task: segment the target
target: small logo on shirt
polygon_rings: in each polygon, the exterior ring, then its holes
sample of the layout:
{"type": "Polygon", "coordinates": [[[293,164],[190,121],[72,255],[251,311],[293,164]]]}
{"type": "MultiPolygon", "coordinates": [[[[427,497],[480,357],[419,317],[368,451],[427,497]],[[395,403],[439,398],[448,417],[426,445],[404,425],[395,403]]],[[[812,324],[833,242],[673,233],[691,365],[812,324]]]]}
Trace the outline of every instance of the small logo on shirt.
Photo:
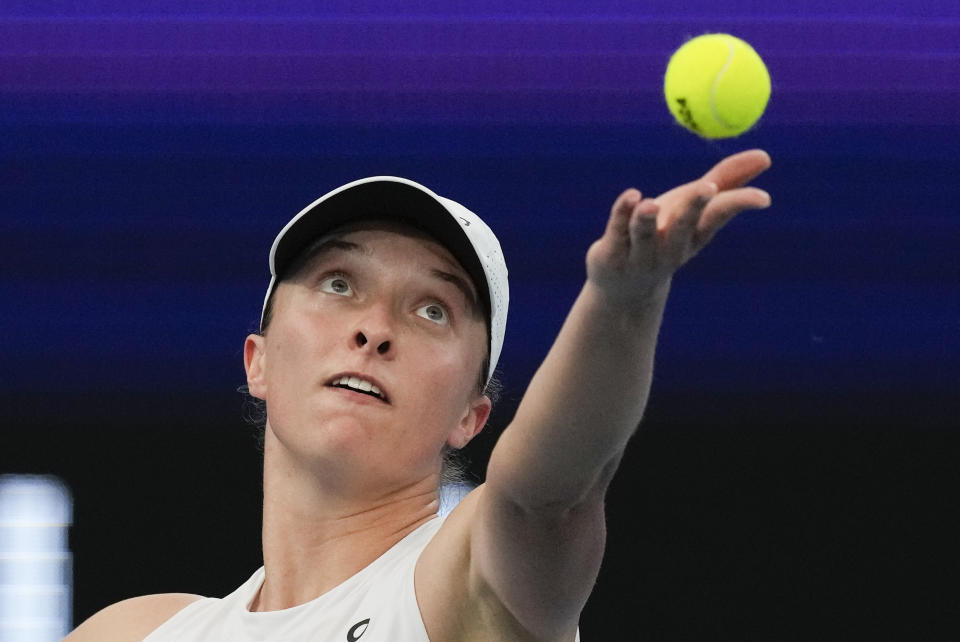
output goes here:
{"type": "Polygon", "coordinates": [[[347,642],[358,642],[365,632],[371,619],[367,618],[353,625],[347,633],[347,642]]]}

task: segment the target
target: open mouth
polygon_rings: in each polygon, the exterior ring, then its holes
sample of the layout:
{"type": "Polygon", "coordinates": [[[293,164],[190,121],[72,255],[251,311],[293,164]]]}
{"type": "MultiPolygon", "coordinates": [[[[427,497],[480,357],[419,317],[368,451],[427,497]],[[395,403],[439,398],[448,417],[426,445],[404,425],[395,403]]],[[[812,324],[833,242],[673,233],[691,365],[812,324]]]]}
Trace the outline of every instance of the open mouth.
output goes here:
{"type": "Polygon", "coordinates": [[[361,377],[350,375],[344,375],[333,379],[328,385],[332,387],[344,388],[352,391],[371,396],[384,402],[389,403],[387,397],[377,385],[372,382],[361,377]]]}

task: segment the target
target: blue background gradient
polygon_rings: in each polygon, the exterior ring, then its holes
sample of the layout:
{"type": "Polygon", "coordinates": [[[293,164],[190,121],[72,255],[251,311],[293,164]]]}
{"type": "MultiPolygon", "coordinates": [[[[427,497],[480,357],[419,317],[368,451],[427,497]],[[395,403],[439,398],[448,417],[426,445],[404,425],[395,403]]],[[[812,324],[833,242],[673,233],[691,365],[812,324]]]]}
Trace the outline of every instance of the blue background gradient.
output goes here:
{"type": "MultiPolygon", "coordinates": [[[[632,185],[651,195],[695,178],[726,154],[757,146],[769,150],[775,165],[756,183],[774,195],[771,210],[743,214],[676,277],[661,336],[651,406],[610,496],[610,547],[595,595],[584,614],[584,639],[618,631],[624,639],[744,639],[754,632],[789,640],[794,619],[818,622],[833,604],[853,632],[878,622],[895,632],[902,596],[891,572],[911,573],[912,586],[932,584],[940,562],[892,557],[888,551],[937,551],[930,535],[959,479],[947,460],[955,453],[960,365],[960,189],[960,4],[953,1],[643,2],[321,2],[7,2],[0,6],[0,292],[4,470],[59,473],[76,489],[77,621],[110,602],[142,592],[185,591],[224,595],[258,565],[258,456],[241,417],[242,342],[258,323],[272,238],[293,214],[330,188],[366,175],[393,174],[415,179],[479,212],[499,234],[511,274],[511,306],[501,371],[507,391],[489,428],[468,451],[476,477],[582,284],[584,253],[603,228],[612,199],[632,185]],[[672,122],[661,92],[669,54],[693,35],[726,31],[749,41],[766,61],[773,80],[772,100],[759,126],[736,140],[703,141],[672,122]]],[[[927,627],[938,623],[931,595],[923,594],[927,627]]]]}

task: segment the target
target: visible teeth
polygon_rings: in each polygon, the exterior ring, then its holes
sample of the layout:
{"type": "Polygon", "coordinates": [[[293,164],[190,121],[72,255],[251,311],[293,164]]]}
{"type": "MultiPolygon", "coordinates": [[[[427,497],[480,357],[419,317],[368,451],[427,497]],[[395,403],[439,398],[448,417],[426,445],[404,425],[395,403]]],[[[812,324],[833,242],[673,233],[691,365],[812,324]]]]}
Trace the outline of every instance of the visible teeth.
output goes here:
{"type": "Polygon", "coordinates": [[[332,385],[339,385],[348,386],[354,389],[366,392],[372,392],[383,399],[383,394],[381,390],[370,382],[354,376],[344,376],[333,382],[332,385]]]}

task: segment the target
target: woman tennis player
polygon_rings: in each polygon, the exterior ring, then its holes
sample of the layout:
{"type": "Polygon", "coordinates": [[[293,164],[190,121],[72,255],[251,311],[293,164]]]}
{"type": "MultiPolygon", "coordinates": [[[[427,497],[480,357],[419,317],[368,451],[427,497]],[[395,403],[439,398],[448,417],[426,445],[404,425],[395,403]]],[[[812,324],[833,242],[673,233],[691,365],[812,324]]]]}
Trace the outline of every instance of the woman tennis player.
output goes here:
{"type": "MultiPolygon", "coordinates": [[[[527,640],[575,642],[579,617],[598,575],[605,544],[604,495],[647,403],[657,336],[674,272],[702,248],[736,213],[770,206],[770,195],[747,184],[771,165],[767,153],[755,149],[727,157],[700,178],[650,199],[629,188],[614,201],[604,233],[586,253],[586,280],[560,332],[490,456],[486,479],[445,518],[438,517],[438,494],[446,451],[462,448],[483,429],[492,405],[486,389],[502,348],[508,304],[507,270],[495,235],[474,213],[414,182],[394,177],[373,177],[342,186],[306,207],[278,235],[270,254],[271,277],[259,333],[245,338],[244,357],[249,393],[265,402],[264,454],[263,567],[224,599],[185,594],[148,595],[123,601],[99,611],[68,636],[68,641],[304,640],[330,642],[393,642],[527,640]]],[[[535,213],[549,230],[551,202],[535,213]]]]}

